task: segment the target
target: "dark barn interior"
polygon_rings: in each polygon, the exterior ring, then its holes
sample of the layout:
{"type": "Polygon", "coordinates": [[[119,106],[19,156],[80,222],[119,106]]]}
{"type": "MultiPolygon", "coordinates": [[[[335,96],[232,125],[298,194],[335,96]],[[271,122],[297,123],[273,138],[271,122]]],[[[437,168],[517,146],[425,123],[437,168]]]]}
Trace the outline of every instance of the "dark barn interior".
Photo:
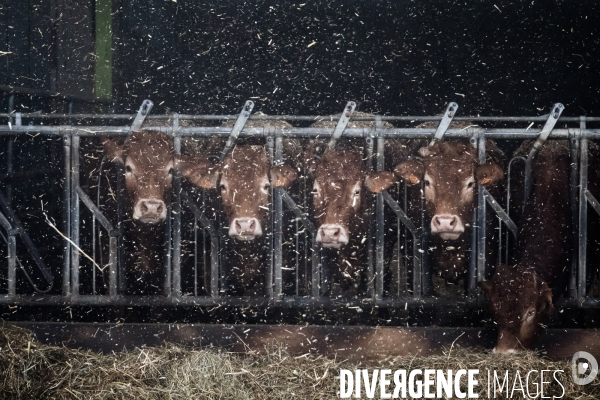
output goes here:
{"type": "MultiPolygon", "coordinates": [[[[155,102],[151,114],[237,115],[247,100],[255,102],[254,111],[272,115],[331,115],[339,113],[348,101],[356,101],[358,111],[387,116],[434,116],[442,114],[449,102],[459,103],[458,116],[542,116],[558,101],[566,106],[562,117],[600,116],[599,79],[596,66],[600,60],[599,5],[593,2],[574,3],[545,0],[528,2],[346,1],[290,2],[286,1],[98,0],[74,1],[0,0],[0,114],[0,125],[17,125],[15,112],[28,113],[23,125],[129,125],[133,121],[86,118],[62,119],[36,118],[34,114],[136,114],[145,98],[155,102]]],[[[460,301],[448,308],[417,306],[408,314],[393,307],[340,308],[336,313],[325,307],[247,307],[242,305],[167,307],[145,307],[97,305],[25,305],[2,303],[0,318],[10,320],[112,322],[277,322],[333,324],[491,326],[490,313],[483,307],[462,310],[460,301]]],[[[40,135],[34,130],[23,135],[2,134],[0,141],[0,169],[3,194],[38,249],[41,261],[55,276],[50,286],[29,248],[18,242],[18,289],[61,294],[61,268],[65,255],[61,224],[64,219],[64,138],[58,135],[40,135]]],[[[95,202],[97,193],[103,213],[115,215],[118,209],[111,192],[121,170],[101,161],[103,154],[99,137],[81,139],[81,184],[95,202]]],[[[596,310],[571,308],[568,313],[556,313],[551,326],[574,327],[599,327],[596,310]]],[[[81,251],[100,255],[107,243],[95,245],[89,233],[82,233],[81,251]]],[[[107,294],[103,275],[82,271],[81,281],[98,283],[98,294],[107,294]]],[[[184,209],[182,233],[190,238],[195,223],[189,209],[184,209]]],[[[183,293],[196,291],[193,274],[182,274],[183,293]]],[[[499,144],[509,157],[521,142],[500,139],[499,144]]],[[[97,223],[89,212],[81,217],[84,228],[97,223]]],[[[486,129],[513,126],[507,122],[489,122],[486,129]]],[[[598,272],[598,260],[588,260],[588,271],[598,272]]],[[[291,226],[294,215],[286,210],[283,220],[291,226]]],[[[128,256],[137,243],[123,243],[128,256]]],[[[198,199],[204,195],[182,183],[198,199]]],[[[161,277],[151,285],[161,293],[161,277]]],[[[577,127],[558,121],[556,128],[577,127]]],[[[596,129],[599,122],[591,121],[586,128],[596,129]]],[[[591,227],[598,217],[590,211],[591,227]]],[[[208,287],[202,287],[199,294],[209,295],[208,287]]],[[[541,129],[543,122],[535,121],[534,128],[541,129]]]]}

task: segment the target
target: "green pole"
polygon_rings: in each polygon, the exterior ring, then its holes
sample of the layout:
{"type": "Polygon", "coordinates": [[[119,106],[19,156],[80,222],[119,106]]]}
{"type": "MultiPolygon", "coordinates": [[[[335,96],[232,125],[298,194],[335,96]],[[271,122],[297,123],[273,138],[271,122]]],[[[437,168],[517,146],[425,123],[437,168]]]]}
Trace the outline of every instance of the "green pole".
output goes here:
{"type": "Polygon", "coordinates": [[[95,81],[95,97],[99,99],[112,99],[112,0],[95,0],[96,38],[96,58],[95,81]]]}

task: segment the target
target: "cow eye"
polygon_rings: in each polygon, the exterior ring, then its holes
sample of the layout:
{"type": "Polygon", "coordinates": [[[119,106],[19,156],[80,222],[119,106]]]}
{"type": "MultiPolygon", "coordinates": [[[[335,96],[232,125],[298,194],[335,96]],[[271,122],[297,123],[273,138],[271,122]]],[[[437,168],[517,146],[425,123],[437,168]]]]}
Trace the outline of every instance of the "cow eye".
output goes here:
{"type": "Polygon", "coordinates": [[[171,176],[172,176],[174,171],[173,168],[170,168],[168,171],[168,175],[171,176]]]}
{"type": "Polygon", "coordinates": [[[426,179],[425,182],[425,186],[430,186],[430,181],[426,179]]]}
{"type": "Polygon", "coordinates": [[[358,189],[356,189],[353,194],[355,195],[353,196],[359,196],[360,192],[360,190],[358,189]]]}
{"type": "Polygon", "coordinates": [[[271,186],[269,183],[266,183],[263,188],[265,191],[269,190],[271,186]]]}
{"type": "Polygon", "coordinates": [[[223,184],[220,185],[220,190],[222,191],[226,191],[226,186],[223,184]]]}
{"type": "Polygon", "coordinates": [[[472,188],[474,185],[474,181],[470,181],[467,186],[468,188],[472,188]]]}
{"type": "Polygon", "coordinates": [[[132,174],[132,169],[130,165],[126,165],[125,169],[126,173],[130,174],[131,172],[132,174]]]}

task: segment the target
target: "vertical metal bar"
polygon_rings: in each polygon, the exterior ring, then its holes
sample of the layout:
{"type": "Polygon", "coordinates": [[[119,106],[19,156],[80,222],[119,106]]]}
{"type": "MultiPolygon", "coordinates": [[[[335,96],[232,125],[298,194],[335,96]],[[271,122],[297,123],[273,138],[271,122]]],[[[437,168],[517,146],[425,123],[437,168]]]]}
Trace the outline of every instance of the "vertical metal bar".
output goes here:
{"type": "MultiPolygon", "coordinates": [[[[384,291],[384,202],[382,193],[378,193],[376,197],[376,232],[375,255],[376,253],[375,276],[375,299],[382,299],[384,291]]],[[[377,171],[383,171],[384,167],[384,147],[385,141],[384,137],[381,136],[377,138],[376,166],[377,171]]],[[[378,119],[376,124],[381,125],[381,119],[378,119]]]]}
{"type": "Polygon", "coordinates": [[[64,159],[63,172],[63,206],[62,210],[63,224],[63,231],[67,238],[63,238],[63,257],[62,280],[62,295],[66,297],[71,294],[71,243],[66,239],[72,237],[71,232],[71,194],[71,135],[65,132],[62,137],[64,159]]]}
{"type": "MultiPolygon", "coordinates": [[[[477,282],[481,281],[485,279],[486,255],[486,202],[483,187],[478,188],[478,196],[477,235],[477,276],[476,278],[477,282]]],[[[483,165],[486,161],[486,148],[485,137],[481,135],[478,141],[478,149],[479,163],[483,165]]]]}
{"type": "MultiPolygon", "coordinates": [[[[194,292],[194,296],[198,296],[198,239],[198,225],[197,216],[194,215],[194,223],[193,227],[194,233],[194,292]]],[[[205,264],[203,264],[204,268],[204,271],[206,271],[205,264]]],[[[204,281],[204,285],[206,286],[206,281],[204,281]]]]}
{"type": "Polygon", "coordinates": [[[427,257],[428,259],[427,249],[429,226],[426,213],[424,193],[424,182],[421,182],[419,195],[420,201],[420,205],[421,235],[418,237],[413,234],[413,298],[422,298],[423,267],[423,264],[427,264],[427,257]]]}
{"type": "Polygon", "coordinates": [[[163,277],[163,294],[168,297],[172,295],[172,285],[171,281],[172,275],[172,211],[172,204],[167,209],[167,214],[165,230],[164,229],[165,245],[164,251],[165,253],[165,267],[163,277]]]}
{"type": "MultiPolygon", "coordinates": [[[[578,195],[579,187],[579,162],[580,140],[580,134],[577,130],[574,135],[569,134],[570,162],[570,194],[572,221],[573,244],[571,266],[569,278],[568,293],[569,298],[577,298],[577,275],[579,248],[579,199],[578,195]]],[[[585,130],[586,124],[585,117],[581,117],[580,128],[585,130]]]]}
{"type": "MultiPolygon", "coordinates": [[[[278,187],[273,189],[273,207],[274,213],[273,217],[274,251],[274,274],[275,282],[274,295],[276,298],[282,296],[283,292],[282,279],[282,273],[283,257],[282,253],[283,237],[283,210],[281,188],[278,187]]],[[[282,139],[280,135],[275,138],[275,145],[274,164],[278,164],[282,162],[283,155],[282,152],[282,139]]]]}
{"type": "Polygon", "coordinates": [[[586,274],[587,252],[587,214],[588,208],[587,199],[585,194],[587,190],[588,182],[588,138],[581,138],[580,143],[580,165],[579,198],[579,232],[578,236],[579,246],[578,266],[577,287],[577,295],[578,299],[583,299],[586,295],[586,274]]]}
{"type": "Polygon", "coordinates": [[[116,181],[117,201],[117,228],[121,232],[117,239],[118,261],[118,292],[125,295],[127,288],[127,283],[125,269],[125,255],[124,238],[122,233],[123,229],[124,213],[124,173],[122,164],[117,164],[117,177],[116,181]]]}
{"type": "Polygon", "coordinates": [[[118,252],[117,245],[118,243],[117,238],[111,231],[109,241],[109,296],[113,297],[118,294],[117,274],[118,264],[118,252]]]}
{"type": "MultiPolygon", "coordinates": [[[[374,249],[375,245],[376,225],[376,218],[369,220],[367,235],[367,296],[371,298],[375,298],[375,257],[376,257],[374,249]]],[[[373,138],[369,136],[366,139],[367,162],[366,163],[369,171],[373,171],[373,165],[374,143],[373,138]]],[[[370,192],[366,197],[368,202],[368,206],[371,211],[376,209],[376,199],[370,192]]]]}
{"type": "Polygon", "coordinates": [[[211,251],[210,255],[211,261],[211,280],[210,289],[211,297],[215,298],[219,297],[219,277],[220,251],[219,244],[220,244],[218,235],[219,229],[216,229],[217,235],[211,236],[211,251]]]}
{"type": "MultiPolygon", "coordinates": [[[[467,290],[468,294],[472,294],[476,291],[477,287],[477,257],[478,219],[478,209],[476,206],[473,210],[471,222],[472,227],[471,230],[471,247],[469,253],[470,255],[469,260],[468,279],[467,290]]],[[[478,205],[479,203],[479,197],[478,199],[478,205]]]]}
{"type": "Polygon", "coordinates": [[[13,232],[8,232],[8,277],[8,296],[16,296],[16,238],[13,232]]]}
{"type": "MultiPolygon", "coordinates": [[[[71,239],[76,246],[79,246],[80,224],[80,212],[79,197],[76,190],[79,186],[80,160],[80,137],[74,134],[71,139],[72,144],[71,183],[72,187],[71,204],[71,239]]],[[[72,296],[79,296],[79,279],[80,255],[75,246],[71,246],[71,290],[72,296]]]]}
{"type": "MultiPolygon", "coordinates": [[[[270,188],[270,197],[272,200],[270,206],[270,227],[268,235],[268,247],[266,267],[267,267],[266,274],[266,283],[265,292],[268,297],[273,298],[273,292],[274,266],[275,261],[274,258],[274,214],[274,201],[275,191],[273,187],[270,188]]],[[[269,160],[273,160],[275,155],[274,152],[274,147],[275,145],[273,136],[268,136],[266,140],[267,144],[267,149],[269,160]]]]}
{"type": "MultiPolygon", "coordinates": [[[[182,293],[181,288],[181,196],[181,176],[174,170],[173,177],[173,201],[172,205],[173,219],[172,234],[173,242],[172,281],[173,295],[176,297],[180,297],[182,293]]],[[[174,146],[176,157],[180,156],[181,152],[181,137],[177,132],[179,122],[179,118],[176,113],[173,118],[174,146]]]]}
{"type": "MultiPolygon", "coordinates": [[[[9,135],[8,140],[7,147],[6,170],[8,176],[11,176],[13,169],[13,159],[14,137],[9,135]]],[[[8,98],[8,114],[13,113],[15,109],[15,94],[11,94],[8,98]]],[[[12,188],[12,179],[6,185],[6,198],[9,205],[11,204],[12,188]]],[[[10,117],[9,119],[9,123],[14,123],[10,117]]]]}

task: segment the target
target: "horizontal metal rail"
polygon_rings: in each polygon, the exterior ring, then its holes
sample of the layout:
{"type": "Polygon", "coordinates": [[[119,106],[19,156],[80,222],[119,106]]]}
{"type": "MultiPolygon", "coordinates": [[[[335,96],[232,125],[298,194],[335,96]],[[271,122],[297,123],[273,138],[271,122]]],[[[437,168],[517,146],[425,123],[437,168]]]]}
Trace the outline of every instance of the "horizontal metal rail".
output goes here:
{"type": "MultiPolygon", "coordinates": [[[[20,113],[22,118],[39,119],[106,119],[110,120],[121,119],[134,119],[138,114],[101,114],[83,113],[65,114],[57,113],[53,114],[31,113],[20,113]]],[[[544,122],[549,118],[546,116],[490,117],[481,116],[462,117],[453,117],[453,121],[494,122],[544,122]]],[[[291,115],[259,115],[250,115],[249,120],[275,120],[298,121],[315,121],[324,120],[339,121],[340,115],[309,115],[305,116],[291,115]]],[[[408,122],[441,121],[443,116],[374,116],[352,116],[351,121],[375,121],[379,118],[383,121],[404,121],[408,122]]],[[[179,120],[213,121],[218,120],[236,120],[239,116],[238,114],[206,115],[176,114],[179,120]]],[[[163,120],[173,118],[174,114],[166,114],[164,115],[152,115],[147,117],[148,120],[163,120]]],[[[559,121],[566,122],[579,122],[581,117],[561,117],[559,121]]],[[[589,122],[600,122],[600,117],[583,117],[589,122]]],[[[16,113],[0,113],[0,118],[5,118],[14,117],[16,113]]]]}
{"type": "MultiPolygon", "coordinates": [[[[66,134],[83,137],[108,136],[128,136],[129,126],[83,126],[61,125],[54,126],[38,125],[30,125],[16,126],[0,125],[0,135],[15,135],[23,133],[35,133],[60,136],[66,134]]],[[[537,139],[541,132],[537,130],[528,130],[524,128],[468,128],[466,129],[449,129],[444,133],[444,138],[470,138],[476,135],[481,135],[488,139],[537,139]]],[[[388,138],[411,139],[430,139],[435,133],[437,129],[425,128],[345,128],[344,137],[355,137],[364,138],[376,136],[388,138]]],[[[266,137],[270,136],[324,138],[330,136],[333,130],[325,128],[303,128],[254,127],[245,128],[240,132],[239,137],[266,137]]],[[[178,127],[175,132],[182,137],[198,137],[229,136],[231,129],[224,127],[178,127]]],[[[600,129],[562,128],[564,129],[554,129],[548,139],[567,139],[575,134],[583,138],[600,139],[600,129]]],[[[149,129],[157,130],[173,136],[173,127],[149,127],[149,129]]]]}

